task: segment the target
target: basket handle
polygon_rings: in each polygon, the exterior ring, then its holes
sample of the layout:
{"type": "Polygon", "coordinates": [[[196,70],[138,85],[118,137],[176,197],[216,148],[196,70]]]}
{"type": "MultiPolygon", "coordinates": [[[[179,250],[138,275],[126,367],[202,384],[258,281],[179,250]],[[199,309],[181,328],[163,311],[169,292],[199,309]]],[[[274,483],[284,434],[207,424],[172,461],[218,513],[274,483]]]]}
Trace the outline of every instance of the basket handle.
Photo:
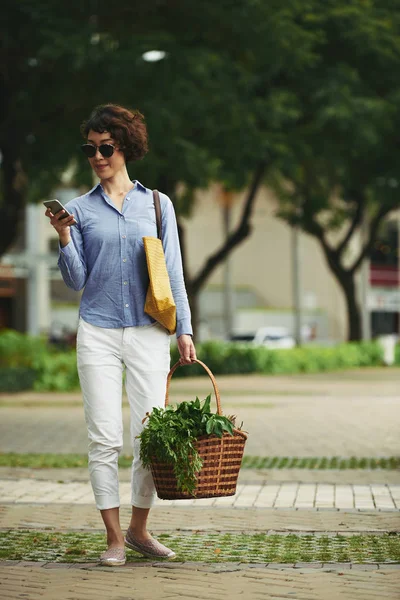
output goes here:
{"type": "MultiPolygon", "coordinates": [[[[209,376],[211,380],[214,390],[216,400],[217,408],[217,414],[222,415],[221,403],[219,391],[214,376],[209,368],[201,361],[197,359],[193,359],[193,361],[201,365],[205,370],[209,376]]],[[[169,402],[169,388],[171,379],[173,374],[179,366],[182,366],[179,361],[174,364],[167,376],[166,392],[165,401],[165,406],[167,406],[169,402]]]]}

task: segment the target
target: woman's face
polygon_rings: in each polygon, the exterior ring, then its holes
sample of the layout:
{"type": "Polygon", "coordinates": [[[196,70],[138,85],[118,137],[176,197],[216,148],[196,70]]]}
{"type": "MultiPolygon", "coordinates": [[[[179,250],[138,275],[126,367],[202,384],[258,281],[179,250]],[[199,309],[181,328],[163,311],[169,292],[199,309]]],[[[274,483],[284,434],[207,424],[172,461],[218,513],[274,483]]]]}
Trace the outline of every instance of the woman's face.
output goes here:
{"type": "Polygon", "coordinates": [[[103,180],[111,178],[116,175],[116,173],[125,167],[125,158],[123,152],[119,149],[117,144],[109,132],[100,133],[90,130],[88,134],[87,143],[97,146],[96,155],[92,158],[88,158],[90,164],[98,177],[103,180]],[[102,144],[112,144],[114,147],[114,152],[112,156],[107,158],[101,155],[98,147],[102,144]]]}

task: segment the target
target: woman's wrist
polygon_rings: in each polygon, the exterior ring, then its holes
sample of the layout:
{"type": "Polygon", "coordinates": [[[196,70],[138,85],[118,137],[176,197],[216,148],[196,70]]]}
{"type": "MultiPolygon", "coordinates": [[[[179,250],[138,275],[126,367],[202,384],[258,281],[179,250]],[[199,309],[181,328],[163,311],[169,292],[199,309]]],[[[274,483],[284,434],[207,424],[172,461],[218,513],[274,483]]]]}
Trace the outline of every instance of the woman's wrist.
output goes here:
{"type": "Polygon", "coordinates": [[[61,248],[62,248],[68,245],[71,239],[69,232],[66,234],[59,234],[59,240],[61,248]]]}

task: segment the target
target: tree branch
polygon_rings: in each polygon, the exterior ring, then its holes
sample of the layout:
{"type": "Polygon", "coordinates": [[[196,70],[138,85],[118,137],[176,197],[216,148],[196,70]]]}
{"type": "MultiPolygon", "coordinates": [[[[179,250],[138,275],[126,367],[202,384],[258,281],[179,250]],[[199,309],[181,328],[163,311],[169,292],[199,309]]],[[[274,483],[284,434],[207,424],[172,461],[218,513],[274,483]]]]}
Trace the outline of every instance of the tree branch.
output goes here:
{"type": "Polygon", "coordinates": [[[364,244],[357,259],[349,270],[350,272],[355,273],[360,267],[365,258],[369,256],[373,249],[374,242],[375,242],[379,227],[383,219],[392,211],[397,208],[393,206],[382,206],[371,221],[369,228],[368,234],[368,238],[364,244]]]}
{"type": "Polygon", "coordinates": [[[3,155],[2,169],[2,201],[0,205],[0,257],[5,253],[15,240],[19,224],[23,214],[25,199],[23,185],[18,180],[21,175],[21,170],[18,163],[15,150],[5,143],[1,143],[3,155]]]}
{"type": "Polygon", "coordinates": [[[249,235],[251,231],[251,226],[249,222],[251,217],[257,192],[262,182],[268,162],[262,161],[258,166],[254,174],[253,179],[245,204],[240,222],[235,230],[229,236],[223,244],[220,249],[210,256],[208,258],[198,274],[193,277],[189,283],[192,293],[196,293],[200,290],[217,266],[224,261],[227,255],[249,235]]]}
{"type": "Polygon", "coordinates": [[[348,274],[348,270],[343,267],[340,261],[340,255],[337,248],[332,248],[328,243],[325,236],[325,231],[322,225],[312,217],[307,220],[307,224],[304,228],[309,234],[318,239],[321,245],[328,264],[331,270],[339,279],[348,274]]]}
{"type": "Polygon", "coordinates": [[[364,214],[365,203],[365,199],[362,193],[360,194],[356,193],[355,198],[358,194],[360,198],[356,199],[356,203],[357,201],[356,211],[347,233],[339,245],[336,250],[340,258],[343,253],[357,228],[361,225],[364,214]]]}

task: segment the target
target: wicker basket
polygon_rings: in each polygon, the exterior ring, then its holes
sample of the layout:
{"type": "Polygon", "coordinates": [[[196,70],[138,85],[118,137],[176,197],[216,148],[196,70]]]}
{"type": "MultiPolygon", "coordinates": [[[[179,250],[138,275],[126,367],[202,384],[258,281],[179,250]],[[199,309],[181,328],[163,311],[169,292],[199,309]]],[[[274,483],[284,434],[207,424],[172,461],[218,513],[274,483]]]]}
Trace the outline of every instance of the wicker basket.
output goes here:
{"type": "MultiPolygon", "coordinates": [[[[208,435],[198,438],[195,445],[203,464],[201,470],[197,476],[197,485],[192,495],[177,489],[177,482],[171,465],[159,462],[155,457],[151,462],[151,470],[158,496],[162,499],[179,499],[202,498],[221,497],[235,495],[237,482],[247,436],[244,432],[234,429],[234,436],[225,433],[220,439],[215,435],[208,435]]],[[[217,406],[217,414],[222,415],[220,396],[214,376],[205,364],[200,361],[196,360],[207,372],[212,382],[215,394],[217,406]]],[[[169,387],[172,375],[181,363],[177,362],[171,369],[168,375],[165,402],[166,407],[169,401],[169,387]]]]}

